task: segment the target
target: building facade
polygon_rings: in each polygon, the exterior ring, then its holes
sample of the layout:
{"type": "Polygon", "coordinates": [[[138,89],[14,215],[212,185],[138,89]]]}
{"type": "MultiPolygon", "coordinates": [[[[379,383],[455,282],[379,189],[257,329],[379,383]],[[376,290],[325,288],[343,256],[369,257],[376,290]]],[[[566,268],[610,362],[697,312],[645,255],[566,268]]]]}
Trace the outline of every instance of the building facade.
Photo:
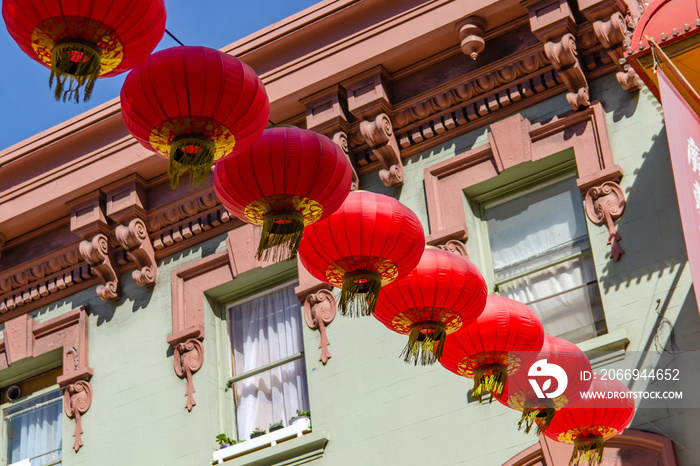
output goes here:
{"type": "MultiPolygon", "coordinates": [[[[271,263],[254,259],[260,231],[229,215],[217,199],[210,180],[198,187],[169,188],[166,161],[145,150],[125,131],[118,98],[0,153],[0,326],[1,464],[111,465],[292,464],[347,465],[566,465],[572,448],[517,431],[518,413],[497,404],[478,404],[468,397],[472,382],[435,366],[415,367],[398,359],[406,340],[371,318],[335,318],[335,296],[294,261],[271,263]],[[284,429],[251,440],[252,431],[280,421],[284,429]],[[221,433],[242,443],[220,451],[215,438],[221,433]],[[311,424],[292,424],[296,411],[310,411],[311,424]]],[[[700,465],[694,368],[680,354],[698,350],[700,324],[680,221],[663,119],[655,100],[638,89],[639,80],[620,59],[640,11],[637,1],[591,0],[327,0],[224,48],[254,68],[265,84],[271,104],[270,121],[311,129],[334,139],[354,165],[354,187],[394,196],[420,216],[429,244],[466,256],[479,267],[491,291],[528,303],[539,315],[548,333],[577,343],[596,367],[667,368],[667,357],[678,360],[684,404],[639,402],[631,428],[608,442],[603,465],[700,465]]]]}

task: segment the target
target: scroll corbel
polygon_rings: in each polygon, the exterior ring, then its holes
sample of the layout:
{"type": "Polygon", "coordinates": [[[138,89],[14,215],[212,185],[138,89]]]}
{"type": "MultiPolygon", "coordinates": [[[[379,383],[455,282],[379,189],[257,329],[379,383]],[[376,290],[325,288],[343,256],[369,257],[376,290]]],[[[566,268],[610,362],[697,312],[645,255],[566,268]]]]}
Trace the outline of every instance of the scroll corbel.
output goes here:
{"type": "Polygon", "coordinates": [[[100,278],[103,284],[97,287],[97,296],[104,301],[115,300],[119,298],[118,287],[119,289],[119,282],[118,275],[115,269],[113,255],[107,237],[101,233],[94,236],[91,241],[85,240],[79,244],[79,252],[81,256],[91,267],[92,272],[100,278]]]}
{"type": "Polygon", "coordinates": [[[174,347],[174,366],[176,374],[181,378],[186,378],[187,382],[187,387],[186,394],[187,398],[186,409],[191,412],[196,403],[193,397],[195,391],[193,383],[193,375],[202,367],[204,356],[203,344],[199,339],[191,338],[183,342],[177,343],[174,347]]]}
{"type": "Polygon", "coordinates": [[[336,299],[332,292],[328,290],[321,290],[313,294],[308,295],[304,301],[304,315],[307,326],[313,330],[318,329],[320,333],[320,340],[319,349],[321,349],[321,355],[319,359],[325,366],[331,356],[327,349],[329,342],[326,331],[326,326],[330,324],[335,318],[337,311],[337,304],[336,299]]]}
{"type": "Polygon", "coordinates": [[[154,250],[149,237],[145,223],[141,219],[137,218],[130,221],[128,225],[120,225],[115,228],[115,236],[120,245],[124,248],[129,258],[137,264],[137,270],[132,272],[132,278],[137,285],[151,287],[155,285],[157,277],[157,265],[154,250]]]}
{"type": "Polygon", "coordinates": [[[545,54],[564,82],[569,92],[566,97],[572,109],[577,110],[581,107],[586,107],[590,106],[588,83],[579,60],[578,55],[576,41],[573,34],[567,33],[562,36],[561,40],[557,42],[551,41],[546,42],[544,46],[545,54]]]}
{"type": "Polygon", "coordinates": [[[350,147],[348,139],[348,135],[343,131],[338,131],[333,135],[332,139],[335,144],[338,145],[345,155],[347,159],[350,164],[352,173],[352,179],[351,190],[354,191],[359,189],[359,178],[352,161],[350,154],[350,147]]]}
{"type": "Polygon", "coordinates": [[[365,141],[368,145],[372,152],[385,168],[379,171],[379,175],[382,182],[385,186],[399,187],[403,185],[404,179],[404,167],[402,162],[399,147],[393,129],[392,122],[387,114],[381,113],[372,121],[365,120],[360,123],[360,131],[365,141]]]}
{"type": "Polygon", "coordinates": [[[588,191],[585,197],[585,210],[590,220],[597,225],[606,225],[609,235],[607,244],[611,245],[611,255],[615,262],[619,260],[624,251],[619,244],[621,238],[616,229],[614,221],[622,216],[624,212],[626,203],[624,193],[618,184],[611,181],[607,181],[598,186],[591,187],[588,191]]]}

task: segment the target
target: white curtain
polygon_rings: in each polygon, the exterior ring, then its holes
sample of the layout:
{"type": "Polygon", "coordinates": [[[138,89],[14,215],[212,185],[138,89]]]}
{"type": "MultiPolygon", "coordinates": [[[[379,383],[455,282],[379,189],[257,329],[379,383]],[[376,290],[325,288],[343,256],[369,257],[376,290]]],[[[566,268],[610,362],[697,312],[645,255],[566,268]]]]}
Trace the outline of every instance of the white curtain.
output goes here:
{"type": "MultiPolygon", "coordinates": [[[[292,286],[278,292],[272,293],[231,308],[230,317],[235,369],[235,374],[241,374],[303,351],[300,304],[292,286]]],[[[296,415],[297,408],[303,411],[308,410],[308,400],[305,365],[303,358],[250,377],[237,382],[235,392],[237,413],[238,438],[249,439],[252,431],[257,427],[268,430],[269,424],[283,421],[284,425],[289,425],[288,419],[296,415]]]]}
{"type": "Polygon", "coordinates": [[[580,193],[573,178],[557,183],[486,210],[486,219],[496,281],[500,283],[499,294],[527,304],[537,313],[549,335],[565,337],[571,341],[581,341],[597,336],[596,323],[604,321],[593,261],[589,254],[537,271],[564,258],[590,249],[580,193]],[[527,275],[508,281],[508,279],[523,274],[527,275]]]}
{"type": "Polygon", "coordinates": [[[8,444],[7,464],[10,465],[30,458],[32,466],[41,466],[61,459],[62,437],[62,392],[59,390],[9,408],[4,413],[6,421],[8,444]]]}

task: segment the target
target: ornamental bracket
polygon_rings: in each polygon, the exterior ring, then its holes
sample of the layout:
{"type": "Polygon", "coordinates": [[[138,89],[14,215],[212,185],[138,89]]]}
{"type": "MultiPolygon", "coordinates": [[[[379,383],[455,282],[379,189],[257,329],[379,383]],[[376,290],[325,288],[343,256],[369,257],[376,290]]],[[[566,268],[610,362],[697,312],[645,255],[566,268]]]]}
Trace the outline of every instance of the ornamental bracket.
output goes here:
{"type": "Polygon", "coordinates": [[[618,184],[612,181],[607,181],[598,186],[591,187],[586,194],[585,199],[585,208],[587,215],[592,222],[598,225],[605,224],[609,232],[609,235],[607,244],[611,245],[611,255],[615,262],[619,260],[624,251],[619,244],[621,238],[616,229],[614,221],[622,216],[626,205],[624,193],[618,184]]]}
{"type": "Polygon", "coordinates": [[[186,409],[191,412],[192,408],[196,405],[193,395],[195,392],[192,376],[200,369],[203,363],[204,354],[203,345],[201,341],[195,338],[190,338],[183,342],[177,343],[174,347],[174,366],[176,374],[181,378],[186,378],[187,382],[187,387],[186,394],[187,398],[186,409]]]}
{"type": "Polygon", "coordinates": [[[137,264],[137,270],[132,271],[132,278],[137,285],[151,287],[155,285],[157,277],[157,265],[154,250],[150,240],[146,226],[142,219],[137,218],[130,221],[128,226],[122,225],[118,225],[115,229],[115,235],[118,242],[127,252],[127,256],[137,264]]]}
{"type": "Polygon", "coordinates": [[[337,311],[337,302],[333,293],[325,288],[315,293],[307,295],[304,301],[304,315],[307,326],[313,330],[319,329],[320,335],[320,343],[318,348],[321,349],[321,355],[319,359],[325,366],[331,356],[327,349],[329,342],[326,331],[326,326],[330,324],[335,318],[337,311]]]}
{"type": "Polygon", "coordinates": [[[616,77],[621,87],[625,90],[634,91],[639,89],[642,84],[641,80],[633,69],[626,62],[624,55],[625,44],[631,40],[633,31],[636,26],[636,22],[630,13],[628,5],[618,0],[578,0],[580,11],[592,25],[596,37],[605,50],[609,58],[618,70],[616,77]]]}
{"type": "Polygon", "coordinates": [[[566,97],[573,110],[590,106],[588,83],[578,56],[575,33],[576,29],[576,23],[573,12],[567,0],[522,0],[521,2],[528,10],[531,30],[544,45],[544,52],[569,91],[566,97]]]}
{"type": "Polygon", "coordinates": [[[404,179],[404,169],[397,140],[393,131],[393,126],[389,116],[385,113],[381,113],[372,121],[365,120],[360,123],[360,131],[365,141],[369,146],[372,153],[381,163],[384,168],[378,172],[382,183],[386,186],[398,187],[403,185],[404,179]]]}
{"type": "Polygon", "coordinates": [[[73,201],[67,204],[71,209],[70,230],[84,240],[79,245],[79,254],[91,267],[91,272],[102,280],[102,285],[97,286],[97,295],[104,301],[115,300],[119,299],[119,276],[112,248],[109,243],[108,237],[111,233],[105,214],[105,196],[103,192],[96,191],[73,201]]]}
{"type": "Polygon", "coordinates": [[[75,431],[73,435],[75,439],[73,448],[76,453],[83,445],[81,437],[83,432],[82,428],[81,417],[90,408],[93,396],[92,387],[88,380],[80,380],[76,382],[63,387],[64,393],[64,410],[67,416],[71,419],[75,419],[76,423],[75,431]]]}

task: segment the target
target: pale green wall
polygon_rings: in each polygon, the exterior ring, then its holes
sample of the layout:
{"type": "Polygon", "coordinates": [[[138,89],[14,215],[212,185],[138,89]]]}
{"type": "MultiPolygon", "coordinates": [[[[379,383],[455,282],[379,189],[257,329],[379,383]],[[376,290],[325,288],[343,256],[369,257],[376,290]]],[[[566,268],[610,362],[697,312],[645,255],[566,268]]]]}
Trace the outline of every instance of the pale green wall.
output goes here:
{"type": "MultiPolygon", "coordinates": [[[[194,377],[196,406],[190,414],[184,409],[186,381],[176,378],[166,337],[171,333],[170,272],[224,246],[221,236],[160,263],[157,287],[151,290],[136,286],[127,275],[122,277],[122,300],[116,304],[100,302],[92,288],[37,313],[37,320],[48,319],[85,303],[90,309],[90,365],[94,369],[92,406],[83,419],[85,445],[77,455],[71,450],[73,421],[64,420],[64,465],[202,465],[210,463],[216,433],[233,433],[230,394],[222,389],[228,373],[227,339],[219,301],[234,299],[237,285],[215,291],[205,302],[206,333],[204,366],[194,377]]],[[[435,366],[426,368],[406,365],[398,357],[406,341],[371,318],[351,319],[338,316],[328,329],[332,358],[325,367],[318,360],[319,333],[304,327],[310,403],[314,430],[330,439],[320,465],[499,465],[537,440],[516,430],[518,414],[496,403],[488,405],[467,404],[466,393],[473,383],[435,366]]],[[[700,330],[682,238],[661,117],[647,100],[621,90],[612,76],[591,83],[591,95],[603,102],[615,161],[625,172],[621,185],[627,196],[627,211],[617,224],[626,253],[617,264],[608,258],[607,229],[588,223],[609,332],[624,331],[633,350],[644,349],[656,319],[656,300],[660,298],[666,319],[679,323],[674,335],[681,350],[696,349],[700,330]]],[[[392,194],[415,211],[427,227],[427,213],[423,182],[423,168],[487,142],[487,128],[482,128],[406,160],[405,186],[399,190],[384,188],[376,173],[362,178],[362,188],[392,194]]],[[[676,446],[680,465],[697,465],[698,410],[668,413],[648,410],[639,413],[693,453],[676,446]]],[[[562,95],[522,112],[530,121],[539,121],[570,110],[562,95]]],[[[478,220],[468,213],[471,237],[467,245],[471,257],[482,267],[485,255],[480,250],[478,220]]],[[[269,269],[246,276],[252,281],[268,278],[279,270],[269,269]]],[[[632,426],[655,432],[639,415],[632,426]]]]}

